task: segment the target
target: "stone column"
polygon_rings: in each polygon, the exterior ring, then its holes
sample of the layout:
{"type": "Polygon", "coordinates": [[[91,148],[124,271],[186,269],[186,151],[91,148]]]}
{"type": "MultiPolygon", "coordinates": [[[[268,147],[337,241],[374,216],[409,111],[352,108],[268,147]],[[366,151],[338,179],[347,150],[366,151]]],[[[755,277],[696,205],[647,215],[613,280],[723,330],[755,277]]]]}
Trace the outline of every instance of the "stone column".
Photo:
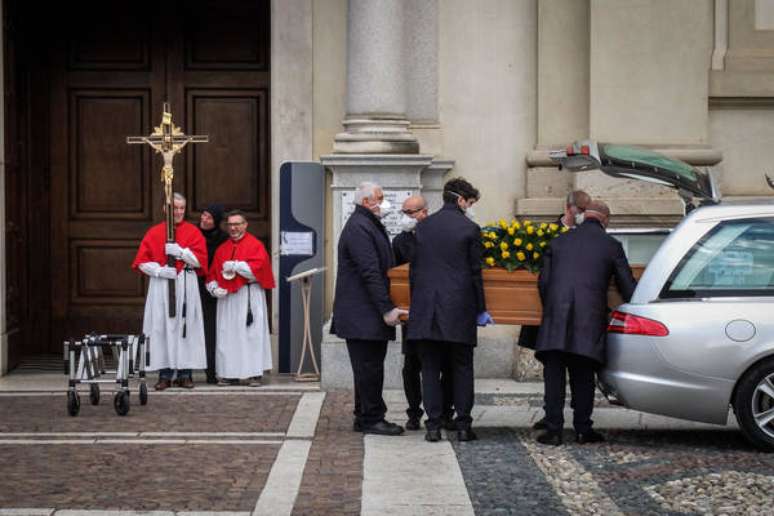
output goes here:
{"type": "Polygon", "coordinates": [[[416,154],[420,151],[417,140],[409,130],[410,122],[406,119],[407,97],[404,59],[404,14],[405,0],[350,0],[348,12],[347,67],[347,115],[343,123],[345,131],[335,136],[334,153],[416,154]]]}

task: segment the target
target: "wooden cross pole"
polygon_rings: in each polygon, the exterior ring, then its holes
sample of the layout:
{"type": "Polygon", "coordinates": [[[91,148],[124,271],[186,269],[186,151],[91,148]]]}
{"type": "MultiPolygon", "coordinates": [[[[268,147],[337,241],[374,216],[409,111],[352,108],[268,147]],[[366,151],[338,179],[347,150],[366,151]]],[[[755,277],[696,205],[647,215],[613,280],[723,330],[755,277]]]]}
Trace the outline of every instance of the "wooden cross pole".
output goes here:
{"type": "MultiPolygon", "coordinates": [[[[147,136],[127,136],[127,144],[147,144],[163,157],[164,164],[161,173],[161,179],[164,185],[166,214],[166,243],[175,243],[175,229],[173,213],[173,185],[174,172],[172,163],[175,155],[181,152],[188,143],[205,143],[209,141],[207,135],[185,135],[179,127],[173,125],[169,103],[165,102],[163,106],[162,120],[160,126],[154,128],[154,132],[147,136]]],[[[169,317],[175,317],[176,313],[175,280],[170,279],[168,284],[169,304],[169,317]]],[[[176,258],[172,256],[167,256],[167,265],[174,267],[176,258]]]]}

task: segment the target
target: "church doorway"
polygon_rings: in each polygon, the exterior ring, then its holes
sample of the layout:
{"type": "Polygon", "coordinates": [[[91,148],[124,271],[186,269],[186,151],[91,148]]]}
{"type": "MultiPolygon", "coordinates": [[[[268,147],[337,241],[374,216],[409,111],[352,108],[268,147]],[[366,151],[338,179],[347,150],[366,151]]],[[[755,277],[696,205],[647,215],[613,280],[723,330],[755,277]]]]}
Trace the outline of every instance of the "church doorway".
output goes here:
{"type": "Polygon", "coordinates": [[[19,0],[4,1],[5,32],[6,188],[7,321],[11,367],[24,357],[60,353],[63,339],[89,332],[139,333],[146,287],[144,279],[129,269],[142,235],[153,224],[162,220],[161,160],[145,146],[125,144],[126,135],[148,135],[160,121],[162,103],[168,98],[175,122],[188,134],[209,134],[210,143],[192,146],[175,160],[175,189],[188,197],[188,220],[197,221],[202,208],[215,201],[247,212],[251,231],[269,246],[270,228],[269,0],[134,2],[63,2],[48,4],[19,0]]]}

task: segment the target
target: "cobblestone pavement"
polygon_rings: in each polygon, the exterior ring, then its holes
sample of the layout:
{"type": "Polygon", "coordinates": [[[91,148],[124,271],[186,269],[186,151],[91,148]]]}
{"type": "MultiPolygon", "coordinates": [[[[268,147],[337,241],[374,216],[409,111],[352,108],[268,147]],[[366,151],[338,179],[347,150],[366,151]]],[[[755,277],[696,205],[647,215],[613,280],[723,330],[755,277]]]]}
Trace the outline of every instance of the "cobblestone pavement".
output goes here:
{"type": "Polygon", "coordinates": [[[293,511],[294,515],[355,515],[360,514],[364,447],[362,434],[352,432],[352,395],[347,392],[330,392],[326,397],[311,450],[307,462],[299,494],[293,511]]]}
{"type": "MultiPolygon", "coordinates": [[[[367,438],[351,430],[352,393],[294,390],[291,384],[270,389],[206,389],[152,393],[148,406],[133,405],[128,416],[118,418],[107,395],[100,406],[91,406],[84,395],[79,417],[66,416],[64,395],[47,392],[0,392],[0,516],[26,514],[103,516],[109,509],[119,516],[151,511],[160,516],[208,511],[220,515],[355,515],[369,507],[369,514],[670,514],[774,514],[774,456],[751,448],[737,430],[666,420],[653,420],[624,409],[613,409],[600,400],[595,420],[609,440],[604,444],[576,445],[568,429],[563,447],[548,447],[537,444],[530,426],[543,402],[532,388],[504,386],[519,393],[478,393],[475,416],[479,441],[460,443],[451,435],[446,443],[424,443],[421,431],[394,438],[367,438]],[[369,491],[379,498],[401,501],[383,507],[362,501],[364,475],[386,480],[369,491]],[[372,457],[389,458],[388,450],[401,458],[391,462],[403,479],[392,483],[394,473],[372,457]],[[451,471],[433,471],[433,460],[443,451],[451,462],[451,471]],[[445,507],[439,490],[451,486],[463,495],[445,507]]],[[[405,419],[403,393],[388,391],[388,417],[402,424],[405,419]]]]}

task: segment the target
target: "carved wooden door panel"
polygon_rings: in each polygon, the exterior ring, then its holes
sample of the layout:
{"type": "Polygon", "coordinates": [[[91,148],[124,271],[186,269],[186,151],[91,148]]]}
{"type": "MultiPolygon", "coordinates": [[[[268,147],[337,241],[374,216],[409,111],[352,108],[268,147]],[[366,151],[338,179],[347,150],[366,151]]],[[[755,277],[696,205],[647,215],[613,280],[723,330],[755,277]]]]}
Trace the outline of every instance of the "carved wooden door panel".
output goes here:
{"type": "Polygon", "coordinates": [[[142,235],[152,225],[162,220],[161,160],[145,146],[128,146],[125,136],[149,134],[159,122],[163,100],[168,97],[176,124],[189,134],[209,134],[211,143],[189,146],[175,161],[175,189],[188,197],[188,220],[197,221],[201,209],[213,201],[247,211],[252,231],[266,241],[269,234],[269,14],[268,1],[222,2],[189,1],[181,2],[102,2],[99,9],[109,9],[96,25],[78,14],[79,3],[68,3],[67,23],[60,23],[60,43],[51,53],[50,117],[51,223],[51,277],[52,321],[51,350],[61,350],[61,339],[91,331],[125,333],[140,332],[146,284],[143,278],[129,269],[142,235]],[[158,15],[150,16],[154,9],[163,9],[158,15]]]}

